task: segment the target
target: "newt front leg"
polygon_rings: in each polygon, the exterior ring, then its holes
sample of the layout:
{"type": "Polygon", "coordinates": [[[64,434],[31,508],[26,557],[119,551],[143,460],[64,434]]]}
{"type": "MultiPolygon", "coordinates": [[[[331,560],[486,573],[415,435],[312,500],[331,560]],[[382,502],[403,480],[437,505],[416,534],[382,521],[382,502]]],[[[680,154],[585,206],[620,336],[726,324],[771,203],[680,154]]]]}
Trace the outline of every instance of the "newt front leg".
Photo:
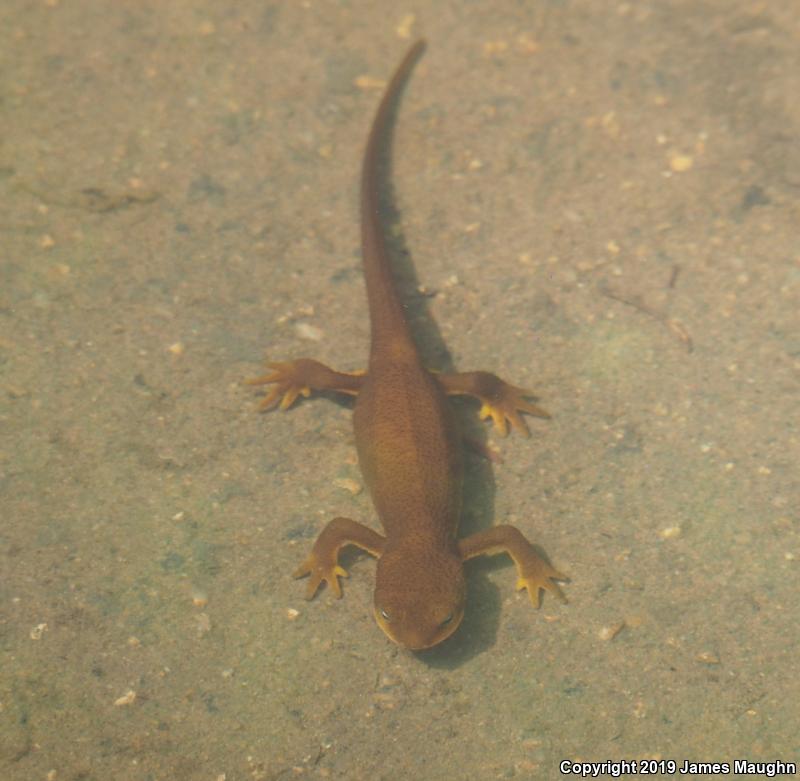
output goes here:
{"type": "Polygon", "coordinates": [[[338,577],[348,577],[348,573],[338,563],[338,554],[342,547],[353,545],[378,558],[382,554],[385,541],[384,537],[370,528],[348,518],[338,517],[328,523],[317,538],[308,557],[293,573],[293,577],[297,578],[310,575],[305,598],[311,600],[324,580],[333,591],[338,599],[342,594],[338,577]]]}
{"type": "Polygon", "coordinates": [[[540,590],[549,591],[563,601],[567,601],[558,585],[554,581],[567,581],[567,577],[552,567],[537,551],[519,530],[509,525],[500,525],[478,532],[458,541],[459,550],[464,561],[482,555],[492,555],[500,553],[507,553],[516,565],[518,575],[517,590],[526,589],[535,608],[540,606],[540,590]]]}
{"type": "Polygon", "coordinates": [[[543,418],[551,418],[547,412],[525,398],[537,398],[531,391],[509,384],[492,373],[481,371],[449,374],[443,373],[434,375],[448,395],[467,395],[477,398],[482,404],[479,414],[482,420],[491,417],[501,436],[507,436],[509,423],[513,429],[518,430],[526,436],[530,435],[526,422],[519,413],[524,412],[543,418]]]}

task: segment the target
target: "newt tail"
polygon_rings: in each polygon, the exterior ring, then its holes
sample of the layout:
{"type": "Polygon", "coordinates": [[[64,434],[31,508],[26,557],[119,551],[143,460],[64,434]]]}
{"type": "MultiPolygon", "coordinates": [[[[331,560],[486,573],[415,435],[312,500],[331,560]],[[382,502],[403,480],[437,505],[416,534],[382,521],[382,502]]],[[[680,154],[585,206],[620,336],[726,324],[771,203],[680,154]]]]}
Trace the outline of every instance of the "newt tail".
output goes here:
{"type": "Polygon", "coordinates": [[[415,64],[424,51],[426,41],[418,40],[409,50],[398,67],[387,88],[377,110],[368,139],[362,164],[361,183],[361,227],[362,255],[370,317],[372,351],[381,350],[385,340],[390,339],[396,342],[402,339],[410,348],[416,350],[404,313],[404,309],[393,280],[385,234],[380,223],[380,184],[379,175],[381,143],[388,135],[390,118],[398,95],[415,64]]]}

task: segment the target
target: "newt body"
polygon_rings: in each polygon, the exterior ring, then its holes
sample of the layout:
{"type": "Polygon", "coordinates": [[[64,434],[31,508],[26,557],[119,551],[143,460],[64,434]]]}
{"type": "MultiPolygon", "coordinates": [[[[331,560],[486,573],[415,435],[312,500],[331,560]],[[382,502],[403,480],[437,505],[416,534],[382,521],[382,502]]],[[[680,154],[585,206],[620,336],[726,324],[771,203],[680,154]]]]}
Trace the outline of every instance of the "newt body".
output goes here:
{"type": "Polygon", "coordinates": [[[309,358],[271,365],[272,373],[250,381],[254,384],[274,384],[260,406],[289,408],[298,395],[308,396],[312,390],[334,391],[357,396],[353,419],[359,464],[384,531],[383,535],[348,518],[335,518],[322,530],[305,562],[294,573],[296,577],[309,576],[307,598],[313,597],[323,580],[341,597],[339,577],[347,574],[338,563],[339,550],[353,544],[378,558],[373,606],[377,622],[393,642],[414,650],[432,647],[453,633],[463,617],[465,596],[464,561],[479,555],[506,552],[514,559],[518,573],[518,588],[526,588],[537,607],[540,589],[548,590],[563,598],[555,581],[566,578],[550,566],[515,527],[496,526],[462,539],[457,538],[463,481],[462,446],[447,395],[471,395],[482,401],[481,418],[491,417],[502,434],[511,426],[529,434],[520,412],[550,417],[526,398],[533,395],[486,372],[434,374],[423,365],[412,336],[392,276],[389,254],[379,215],[379,145],[386,132],[392,105],[425,44],[419,40],[407,53],[386,90],[375,117],[365,151],[361,181],[362,254],[371,324],[371,345],[367,373],[339,373],[309,358]]]}

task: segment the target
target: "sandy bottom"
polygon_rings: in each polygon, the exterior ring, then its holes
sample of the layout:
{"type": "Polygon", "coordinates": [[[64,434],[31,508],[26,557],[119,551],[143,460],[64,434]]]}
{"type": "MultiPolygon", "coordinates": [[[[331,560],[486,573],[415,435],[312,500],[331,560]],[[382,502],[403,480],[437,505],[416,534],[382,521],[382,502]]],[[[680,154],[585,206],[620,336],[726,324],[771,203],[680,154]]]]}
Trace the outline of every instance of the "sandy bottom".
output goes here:
{"type": "Polygon", "coordinates": [[[798,403],[800,399],[800,19],[795,1],[710,0],[625,3],[416,1],[390,12],[380,3],[4,1],[0,10],[0,775],[4,781],[233,781],[559,778],[561,761],[662,760],[658,772],[699,762],[750,762],[800,762],[798,403]],[[470,563],[468,612],[460,630],[440,648],[416,656],[390,645],[371,617],[374,561],[348,553],[344,599],[323,592],[309,604],[291,574],[326,521],[341,514],[379,527],[356,465],[348,404],[308,399],[287,413],[256,415],[257,392],[241,383],[269,360],[312,356],[346,371],[363,367],[370,337],[359,264],[357,197],[359,156],[382,85],[414,36],[430,41],[397,113],[392,184],[397,226],[392,239],[419,341],[430,365],[489,370],[537,392],[552,421],[530,420],[532,436],[500,439],[477,419],[475,404],[457,405],[466,432],[499,448],[502,464],[469,455],[464,530],[514,522],[569,576],[566,605],[549,597],[534,611],[506,559],[470,563]]]}

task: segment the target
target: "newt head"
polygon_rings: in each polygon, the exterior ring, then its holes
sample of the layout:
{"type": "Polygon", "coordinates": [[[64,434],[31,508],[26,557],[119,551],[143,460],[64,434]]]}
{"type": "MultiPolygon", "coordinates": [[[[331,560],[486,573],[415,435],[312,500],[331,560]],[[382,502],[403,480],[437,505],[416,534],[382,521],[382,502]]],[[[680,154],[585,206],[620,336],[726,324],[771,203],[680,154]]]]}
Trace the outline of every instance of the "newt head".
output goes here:
{"type": "Polygon", "coordinates": [[[391,640],[401,646],[415,651],[429,648],[442,642],[458,628],[463,617],[466,589],[462,560],[457,550],[450,551],[409,542],[383,552],[377,562],[374,610],[377,623],[391,640]]]}

